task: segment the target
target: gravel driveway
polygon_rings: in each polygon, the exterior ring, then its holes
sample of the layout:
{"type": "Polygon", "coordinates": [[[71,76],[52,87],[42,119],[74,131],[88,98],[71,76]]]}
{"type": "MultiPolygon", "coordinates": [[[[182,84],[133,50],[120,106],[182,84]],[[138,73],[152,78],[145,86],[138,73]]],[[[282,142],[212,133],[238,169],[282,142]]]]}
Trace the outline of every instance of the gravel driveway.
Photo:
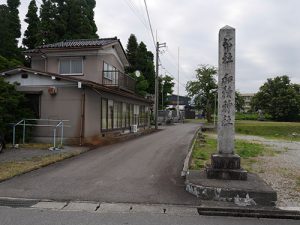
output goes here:
{"type": "Polygon", "coordinates": [[[300,142],[279,140],[273,140],[255,136],[241,135],[236,135],[236,139],[239,139],[253,141],[270,147],[279,153],[274,156],[267,156],[259,157],[259,161],[256,166],[257,166],[256,170],[259,171],[259,176],[261,177],[276,190],[278,195],[278,199],[277,206],[282,207],[300,207],[300,142]]]}

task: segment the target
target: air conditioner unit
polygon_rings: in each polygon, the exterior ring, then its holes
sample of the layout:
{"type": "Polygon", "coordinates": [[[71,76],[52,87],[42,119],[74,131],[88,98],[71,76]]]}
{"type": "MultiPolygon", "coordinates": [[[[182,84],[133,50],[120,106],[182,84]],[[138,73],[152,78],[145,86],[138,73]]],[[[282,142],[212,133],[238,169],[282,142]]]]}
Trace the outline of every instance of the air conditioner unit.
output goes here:
{"type": "Polygon", "coordinates": [[[57,93],[57,88],[52,86],[53,87],[49,87],[48,89],[48,93],[51,95],[56,95],[57,93]]]}
{"type": "Polygon", "coordinates": [[[136,133],[137,131],[137,125],[131,125],[131,131],[132,133],[136,133]]]}

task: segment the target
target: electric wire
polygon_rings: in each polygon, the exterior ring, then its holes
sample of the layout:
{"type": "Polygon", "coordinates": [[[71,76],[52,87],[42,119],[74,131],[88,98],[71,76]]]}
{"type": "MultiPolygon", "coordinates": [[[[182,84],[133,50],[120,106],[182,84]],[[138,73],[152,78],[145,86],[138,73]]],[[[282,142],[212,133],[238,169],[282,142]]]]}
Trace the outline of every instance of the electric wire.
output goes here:
{"type": "Polygon", "coordinates": [[[139,12],[141,11],[135,7],[134,3],[130,0],[124,0],[127,5],[134,14],[137,17],[147,30],[149,29],[147,25],[147,21],[143,15],[144,14],[139,12]]]}
{"type": "Polygon", "coordinates": [[[147,15],[149,25],[150,29],[153,42],[155,49],[157,47],[156,44],[154,36],[152,27],[149,13],[147,5],[146,0],[144,0],[144,3],[147,15]]]}

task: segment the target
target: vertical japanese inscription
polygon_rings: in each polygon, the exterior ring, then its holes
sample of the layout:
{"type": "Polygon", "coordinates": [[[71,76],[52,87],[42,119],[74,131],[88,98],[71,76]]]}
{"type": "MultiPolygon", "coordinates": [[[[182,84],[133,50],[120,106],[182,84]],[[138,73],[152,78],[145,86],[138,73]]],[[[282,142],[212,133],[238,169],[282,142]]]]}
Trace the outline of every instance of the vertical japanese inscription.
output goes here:
{"type": "Polygon", "coordinates": [[[235,29],[229,26],[226,26],[220,29],[219,36],[219,57],[218,92],[218,152],[221,154],[232,154],[234,151],[234,140],[235,106],[235,29]]]}
{"type": "MultiPolygon", "coordinates": [[[[233,92],[232,88],[233,76],[227,73],[226,73],[222,79],[221,82],[221,88],[222,98],[224,99],[223,103],[221,107],[222,112],[222,116],[221,125],[224,126],[233,125],[232,118],[232,110],[233,106],[232,99],[231,101],[233,92]]],[[[225,64],[232,63],[233,61],[233,57],[231,51],[231,50],[233,46],[232,42],[232,38],[228,38],[224,37],[222,47],[223,45],[224,54],[222,58],[222,63],[225,64]]]]}
{"type": "Polygon", "coordinates": [[[232,38],[227,38],[225,37],[223,41],[224,55],[222,58],[223,62],[223,64],[225,64],[233,62],[233,57],[231,52],[230,52],[233,45],[231,41],[232,41],[232,38]]]}
{"type": "Polygon", "coordinates": [[[231,85],[231,84],[233,81],[233,76],[228,75],[230,74],[224,74],[226,75],[222,78],[221,85],[221,90],[223,101],[221,108],[222,116],[221,125],[224,126],[232,125],[233,124],[231,114],[235,112],[232,112],[233,105],[232,100],[232,95],[233,91],[231,85]]]}

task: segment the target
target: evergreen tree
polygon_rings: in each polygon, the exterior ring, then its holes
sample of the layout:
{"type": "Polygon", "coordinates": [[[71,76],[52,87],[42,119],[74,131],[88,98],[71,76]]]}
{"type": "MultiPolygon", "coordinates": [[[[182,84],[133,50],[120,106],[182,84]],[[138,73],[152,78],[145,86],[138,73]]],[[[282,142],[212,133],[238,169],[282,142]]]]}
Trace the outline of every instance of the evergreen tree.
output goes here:
{"type": "Polygon", "coordinates": [[[91,34],[91,38],[98,38],[97,32],[97,28],[96,24],[94,20],[94,9],[96,6],[96,0],[86,0],[87,6],[87,16],[89,20],[92,30],[91,34]]]}
{"type": "Polygon", "coordinates": [[[154,65],[153,61],[154,57],[152,53],[153,52],[148,51],[146,46],[142,41],[137,48],[136,68],[143,74],[145,78],[148,82],[149,86],[147,92],[148,90],[148,93],[154,94],[155,86],[155,74],[154,65]]]}
{"type": "Polygon", "coordinates": [[[9,24],[11,32],[12,32],[13,36],[16,40],[21,37],[21,28],[19,16],[19,12],[18,8],[20,4],[20,0],[7,0],[7,5],[9,9],[10,14],[9,18],[10,20],[9,24]]]}
{"type": "Polygon", "coordinates": [[[69,15],[69,11],[67,1],[63,0],[54,0],[52,1],[56,3],[56,14],[54,20],[55,18],[55,24],[54,31],[59,39],[58,41],[64,39],[67,31],[67,27],[69,15]]]}
{"type": "Polygon", "coordinates": [[[6,5],[0,5],[0,56],[4,57],[9,60],[11,59],[15,59],[22,60],[21,54],[19,49],[18,48],[18,41],[12,28],[11,18],[12,14],[9,7],[6,5]]]}
{"type": "Polygon", "coordinates": [[[92,2],[94,1],[89,1],[90,5],[89,6],[86,0],[71,0],[68,2],[69,14],[69,15],[67,27],[67,32],[66,39],[81,39],[96,38],[98,37],[96,33],[96,26],[93,18],[93,10],[92,6],[95,6],[95,1],[93,5],[92,2]]]}
{"type": "Polygon", "coordinates": [[[97,32],[97,28],[94,19],[94,8],[96,4],[95,0],[43,0],[40,16],[41,20],[41,35],[43,38],[43,44],[51,43],[68,39],[81,39],[98,38],[97,32]]]}
{"type": "Polygon", "coordinates": [[[29,3],[28,11],[26,15],[26,17],[24,21],[28,24],[28,26],[24,34],[23,44],[28,48],[31,49],[35,48],[37,45],[41,43],[38,39],[39,23],[39,19],[37,13],[38,8],[37,8],[35,0],[31,0],[30,5],[29,3]]]}
{"type": "Polygon", "coordinates": [[[43,4],[41,5],[40,14],[40,24],[39,35],[38,39],[42,42],[39,44],[44,44],[53,43],[59,41],[60,39],[57,34],[55,30],[56,30],[56,24],[57,26],[55,19],[57,9],[52,0],[43,0],[43,4]]]}
{"type": "Polygon", "coordinates": [[[136,71],[137,69],[137,51],[138,45],[136,37],[134,34],[131,34],[128,40],[126,52],[127,58],[129,62],[130,66],[127,67],[125,71],[127,72],[125,73],[131,73],[136,71]]]}
{"type": "Polygon", "coordinates": [[[13,49],[15,48],[15,44],[13,36],[9,28],[9,8],[5,5],[0,5],[0,55],[7,57],[12,57],[13,55],[11,51],[11,49],[13,49]]]}

